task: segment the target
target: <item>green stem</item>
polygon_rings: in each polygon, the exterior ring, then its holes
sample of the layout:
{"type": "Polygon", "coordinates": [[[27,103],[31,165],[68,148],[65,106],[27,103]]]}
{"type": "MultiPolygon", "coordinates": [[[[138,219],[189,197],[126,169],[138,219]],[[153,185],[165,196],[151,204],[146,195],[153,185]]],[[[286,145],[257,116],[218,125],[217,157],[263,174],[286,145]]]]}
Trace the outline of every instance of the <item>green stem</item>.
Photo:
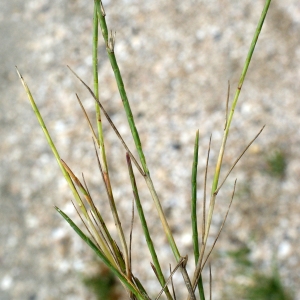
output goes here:
{"type": "Polygon", "coordinates": [[[38,108],[36,104],[29,88],[23,77],[20,73],[16,67],[17,72],[25,90],[33,110],[40,125],[43,131],[47,141],[54,155],[63,175],[69,186],[77,203],[85,217],[87,217],[87,212],[77,191],[68,173],[65,169],[61,162],[61,160],[60,156],[50,135],[38,108]]]}
{"type": "Polygon", "coordinates": [[[194,255],[195,263],[196,265],[199,258],[199,247],[198,234],[198,230],[197,225],[198,227],[197,216],[197,173],[198,159],[199,137],[199,129],[196,134],[194,148],[194,156],[192,170],[192,176],[191,181],[192,189],[191,210],[192,229],[193,235],[193,241],[194,255]]]}
{"type": "MultiPolygon", "coordinates": [[[[94,7],[93,28],[93,47],[92,51],[93,57],[93,67],[94,89],[94,93],[97,99],[99,99],[99,93],[98,72],[98,22],[97,9],[95,4],[94,7]]],[[[101,155],[103,151],[104,156],[102,154],[104,161],[105,161],[104,165],[106,165],[106,159],[104,146],[104,142],[102,124],[100,109],[100,107],[97,102],[95,102],[96,116],[98,132],[98,144],[100,145],[101,155]]]]}
{"type": "MultiPolygon", "coordinates": [[[[197,130],[195,139],[194,148],[194,156],[192,169],[192,173],[191,184],[192,188],[191,195],[192,193],[191,202],[191,216],[192,224],[193,242],[194,254],[195,264],[196,266],[199,259],[199,248],[198,231],[197,210],[197,174],[198,160],[199,138],[199,130],[197,130]]],[[[205,300],[204,288],[203,287],[202,276],[200,276],[198,283],[198,287],[200,298],[201,300],[205,300]]]]}
{"type": "MultiPolygon", "coordinates": [[[[146,182],[151,194],[155,204],[166,235],[169,243],[177,262],[180,262],[181,256],[178,249],[167,221],[163,211],[156,191],[153,184],[146,162],[140,139],[134,120],[129,102],[127,96],[122,78],[117,62],[114,52],[114,37],[111,35],[109,38],[107,26],[104,14],[99,0],[95,0],[97,7],[98,18],[100,25],[102,33],[106,46],[107,53],[115,76],[116,81],[123,104],[132,135],[134,140],[137,151],[139,155],[140,159],[145,175],[144,175],[146,182]]],[[[192,299],[195,299],[194,293],[192,292],[190,279],[185,268],[181,266],[181,270],[183,277],[192,299]]]]}
{"type": "MultiPolygon", "coordinates": [[[[108,169],[105,147],[104,140],[102,125],[101,115],[99,103],[95,102],[96,114],[98,133],[98,141],[100,152],[100,158],[103,174],[104,179],[107,189],[111,209],[114,219],[115,223],[122,246],[125,259],[126,268],[128,268],[129,264],[128,249],[124,233],[119,217],[115,203],[109,174],[108,169]]],[[[94,88],[94,93],[97,99],[99,99],[98,69],[98,13],[97,4],[95,0],[94,7],[94,11],[93,34],[93,66],[94,88]]]]}
{"type": "Polygon", "coordinates": [[[29,88],[23,77],[17,69],[17,72],[20,78],[28,97],[34,112],[41,127],[45,135],[47,141],[65,178],[82,213],[90,226],[95,238],[99,244],[108,256],[112,263],[114,263],[114,259],[111,255],[107,246],[103,240],[99,235],[94,225],[78,192],[74,185],[74,184],[62,161],[53,141],[49,133],[45,123],[36,104],[29,88]]]}
{"type": "MultiPolygon", "coordinates": [[[[264,6],[262,13],[260,18],[254,35],[248,52],[240,78],[233,101],[224,132],[223,137],[222,143],[220,149],[215,171],[211,192],[211,199],[209,208],[207,221],[205,234],[204,239],[204,248],[205,248],[207,241],[210,229],[215,204],[216,196],[215,190],[217,190],[223,159],[224,153],[229,132],[234,113],[239,97],[250,63],[256,44],[268,11],[271,1],[272,0],[266,0],[264,6]]],[[[197,283],[197,278],[199,278],[201,270],[201,265],[202,259],[201,254],[194,274],[193,281],[193,288],[195,288],[197,283]]]]}
{"type": "MultiPolygon", "coordinates": [[[[138,191],[132,166],[130,156],[127,152],[126,156],[129,173],[130,178],[137,209],[141,222],[146,241],[153,261],[153,263],[156,269],[158,278],[161,285],[163,287],[165,286],[166,282],[163,274],[161,268],[151,237],[148,228],[147,222],[144,214],[142,205],[140,200],[138,191]]],[[[166,295],[169,300],[172,300],[172,297],[169,291],[168,287],[166,287],[165,291],[166,295]]]]}
{"type": "Polygon", "coordinates": [[[87,237],[76,225],[64,212],[59,209],[59,208],[55,207],[55,208],[81,238],[88,244],[106,265],[120,280],[126,287],[129,290],[140,300],[145,300],[149,299],[147,298],[140,293],[132,283],[128,281],[128,280],[118,269],[113,266],[109,260],[104,254],[92,241],[92,240],[87,237]]]}

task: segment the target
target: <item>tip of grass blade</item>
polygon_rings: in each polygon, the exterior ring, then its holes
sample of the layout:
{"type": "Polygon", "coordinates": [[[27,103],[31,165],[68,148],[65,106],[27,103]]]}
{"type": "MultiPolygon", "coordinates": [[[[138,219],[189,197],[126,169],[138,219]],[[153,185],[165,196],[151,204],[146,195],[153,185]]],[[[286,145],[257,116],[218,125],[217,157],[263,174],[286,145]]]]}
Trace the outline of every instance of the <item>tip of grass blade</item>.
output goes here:
{"type": "Polygon", "coordinates": [[[22,78],[22,76],[19,71],[17,66],[15,65],[16,70],[18,75],[21,80],[22,78]]]}

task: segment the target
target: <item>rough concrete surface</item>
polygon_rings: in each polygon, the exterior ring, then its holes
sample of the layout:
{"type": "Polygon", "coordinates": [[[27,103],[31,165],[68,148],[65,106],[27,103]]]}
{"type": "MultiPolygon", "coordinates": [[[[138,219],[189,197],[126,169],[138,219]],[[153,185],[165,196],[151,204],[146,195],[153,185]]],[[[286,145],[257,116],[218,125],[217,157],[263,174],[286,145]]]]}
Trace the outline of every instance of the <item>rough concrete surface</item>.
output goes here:
{"type": "MultiPolygon", "coordinates": [[[[110,229],[114,227],[101,177],[98,172],[89,130],[75,97],[75,91],[79,94],[93,121],[94,103],[88,93],[67,69],[68,64],[92,86],[91,55],[93,1],[10,0],[0,2],[0,221],[0,300],[95,299],[82,283],[83,275],[94,271],[96,262],[88,248],[54,210],[54,204],[64,210],[80,224],[79,219],[70,203],[71,195],[36,120],[14,68],[17,64],[31,90],[61,155],[78,175],[83,171],[96,202],[102,210],[110,229]]],[[[209,138],[212,133],[212,146],[208,180],[210,186],[222,135],[228,79],[231,84],[231,100],[264,2],[260,0],[186,0],[143,1],[139,0],[104,0],[108,26],[117,32],[115,50],[152,176],[182,255],[189,254],[188,272],[192,272],[193,264],[190,222],[190,179],[195,131],[200,130],[198,201],[202,204],[203,186],[203,175],[209,138]]],[[[278,1],[273,0],[247,76],[235,114],[224,160],[223,177],[238,155],[265,123],[266,128],[233,172],[218,199],[209,242],[210,246],[218,231],[227,208],[235,178],[238,178],[236,197],[223,232],[212,257],[213,287],[213,299],[225,299],[229,283],[234,280],[233,263],[225,254],[230,250],[236,250],[246,246],[251,250],[251,259],[257,270],[269,273],[275,259],[285,286],[294,291],[295,299],[300,299],[299,286],[300,252],[300,199],[299,194],[300,160],[300,2],[295,0],[278,1]],[[286,160],[286,171],[278,177],[268,171],[268,157],[276,150],[283,154],[286,160]]],[[[103,120],[108,158],[117,205],[129,240],[129,231],[132,195],[125,163],[125,152],[107,122],[103,120]]],[[[99,62],[100,98],[131,149],[135,149],[103,43],[100,38],[99,62]]],[[[150,257],[141,233],[139,220],[136,215],[133,236],[133,270],[155,297],[159,290],[149,265],[150,257]]],[[[169,262],[176,265],[162,231],[153,203],[141,177],[138,182],[153,238],[167,274],[169,262]]],[[[174,279],[181,297],[185,294],[180,275],[174,279]]],[[[207,289],[208,273],[205,269],[204,280],[207,289]]],[[[242,284],[244,278],[237,278],[242,284]]]]}

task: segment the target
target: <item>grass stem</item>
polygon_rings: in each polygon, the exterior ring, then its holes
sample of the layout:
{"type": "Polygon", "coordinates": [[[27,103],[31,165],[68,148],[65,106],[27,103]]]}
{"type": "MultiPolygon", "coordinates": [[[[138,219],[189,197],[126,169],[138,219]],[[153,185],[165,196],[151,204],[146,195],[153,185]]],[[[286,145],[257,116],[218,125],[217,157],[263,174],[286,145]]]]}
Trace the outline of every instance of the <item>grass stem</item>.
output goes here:
{"type": "MultiPolygon", "coordinates": [[[[268,11],[271,1],[272,0],[266,0],[257,26],[246,58],[242,72],[236,91],[228,117],[225,128],[217,162],[214,175],[211,192],[211,198],[208,215],[206,226],[206,230],[204,240],[203,255],[204,252],[208,236],[212,219],[215,203],[216,196],[215,191],[217,190],[223,159],[226,143],[234,113],[239,97],[250,63],[256,44],[268,11]]],[[[197,265],[192,282],[194,288],[196,287],[197,281],[196,279],[198,278],[202,268],[201,265],[201,254],[197,265]]]]}
{"type": "MultiPolygon", "coordinates": [[[[127,152],[126,157],[127,162],[133,193],[137,208],[138,213],[141,221],[144,234],[153,262],[158,279],[162,287],[166,284],[166,282],[163,274],[161,268],[155,249],[151,238],[146,219],[144,213],[142,205],[140,199],[132,166],[130,156],[127,152]]],[[[165,290],[166,295],[169,300],[173,299],[169,291],[168,287],[166,287],[165,290]]]]}

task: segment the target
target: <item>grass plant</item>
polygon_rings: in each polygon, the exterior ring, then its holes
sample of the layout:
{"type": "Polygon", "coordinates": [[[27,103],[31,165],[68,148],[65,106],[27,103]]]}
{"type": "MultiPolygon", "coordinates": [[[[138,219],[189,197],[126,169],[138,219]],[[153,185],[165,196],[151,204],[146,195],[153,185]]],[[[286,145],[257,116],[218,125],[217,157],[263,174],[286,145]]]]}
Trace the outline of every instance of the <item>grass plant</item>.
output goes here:
{"type": "Polygon", "coordinates": [[[281,150],[277,148],[275,148],[267,155],[266,160],[266,165],[267,163],[266,169],[267,173],[271,176],[276,177],[282,179],[285,175],[286,168],[287,164],[286,154],[281,150]]]}
{"type": "Polygon", "coordinates": [[[207,249],[207,241],[209,236],[217,195],[235,166],[249,147],[261,133],[263,127],[232,164],[232,166],[221,181],[220,174],[223,163],[223,157],[230,128],[239,97],[256,44],[264,22],[271,0],[266,0],[246,58],[239,82],[233,100],[229,102],[229,86],[226,109],[226,118],[222,141],[216,166],[208,205],[206,200],[207,178],[210,144],[208,148],[207,162],[204,177],[204,187],[202,224],[199,228],[197,200],[197,173],[199,138],[199,131],[196,131],[194,147],[194,158],[192,166],[191,187],[191,217],[195,267],[193,276],[189,275],[186,269],[187,257],[180,252],[175,240],[153,182],[133,115],[115,53],[115,32],[109,31],[105,17],[105,10],[100,0],[94,0],[93,50],[93,73],[94,85],[93,90],[69,68],[88,90],[95,101],[97,134],[93,128],[94,126],[87,115],[78,95],[76,95],[91,130],[94,142],[96,157],[106,190],[112,214],[121,245],[117,245],[113,237],[113,233],[108,230],[101,213],[101,208],[96,207],[84,179],[79,179],[65,161],[62,160],[53,142],[29,88],[21,74],[17,71],[37,118],[61,170],[73,194],[75,201],[74,206],[86,228],[87,233],[83,232],[63,211],[56,207],[57,212],[66,220],[75,231],[91,248],[103,262],[120,281],[128,293],[128,298],[141,300],[152,299],[158,299],[163,292],[168,300],[176,299],[175,290],[172,280],[172,275],[179,269],[181,273],[187,290],[187,299],[197,299],[195,291],[198,286],[199,298],[203,300],[211,296],[211,287],[209,292],[205,293],[202,278],[202,272],[225,223],[234,196],[236,181],[234,185],[230,205],[216,239],[211,249],[207,249]],[[106,118],[124,147],[133,196],[144,234],[152,260],[152,268],[161,286],[161,291],[153,291],[147,292],[141,282],[132,272],[131,238],[128,245],[125,238],[124,229],[121,224],[108,170],[108,159],[105,149],[105,143],[102,125],[102,115],[106,118]],[[138,160],[134,156],[122,137],[103,106],[99,97],[98,70],[98,47],[99,27],[101,32],[106,50],[115,78],[138,155],[138,160]],[[144,179],[154,202],[160,220],[169,245],[178,264],[171,270],[171,275],[164,274],[147,226],[147,217],[144,212],[133,169],[133,164],[144,179]],[[201,238],[197,231],[201,226],[201,238]],[[206,206],[208,206],[208,213],[206,215],[206,206]]]}

